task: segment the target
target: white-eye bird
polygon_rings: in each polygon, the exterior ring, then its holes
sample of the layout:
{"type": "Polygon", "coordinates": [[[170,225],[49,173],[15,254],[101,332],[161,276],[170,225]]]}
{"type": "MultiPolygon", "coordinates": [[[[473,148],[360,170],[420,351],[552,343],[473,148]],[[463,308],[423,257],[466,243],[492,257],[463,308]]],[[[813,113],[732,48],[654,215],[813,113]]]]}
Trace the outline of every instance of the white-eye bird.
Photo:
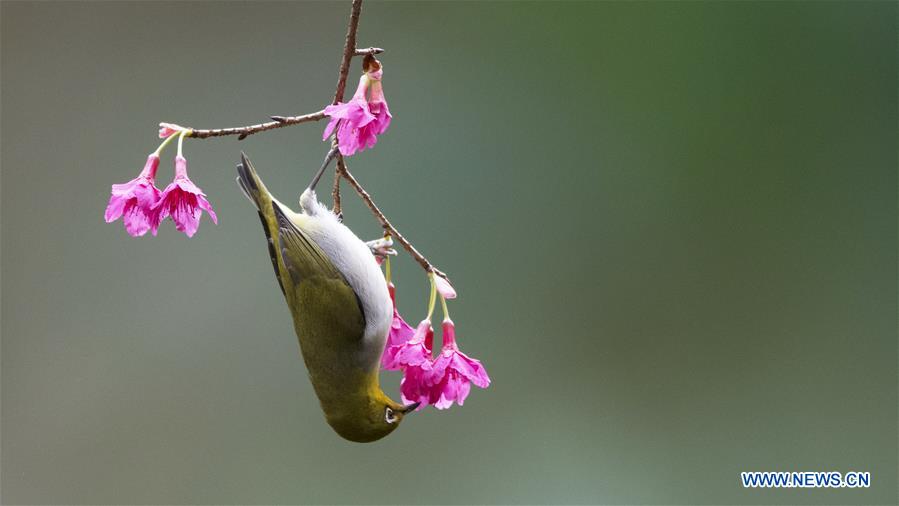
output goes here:
{"type": "Polygon", "coordinates": [[[405,406],[390,399],[379,386],[379,367],[393,315],[392,305],[385,280],[368,246],[351,231],[323,204],[317,200],[314,189],[326,166],[326,162],[300,197],[300,213],[294,212],[271,195],[247,158],[242,152],[237,181],[242,190],[257,208],[268,242],[268,248],[277,279],[293,317],[294,326],[308,373],[328,423],[342,438],[357,442],[375,441],[391,433],[401,422],[405,414],[415,409],[419,403],[405,406]]]}

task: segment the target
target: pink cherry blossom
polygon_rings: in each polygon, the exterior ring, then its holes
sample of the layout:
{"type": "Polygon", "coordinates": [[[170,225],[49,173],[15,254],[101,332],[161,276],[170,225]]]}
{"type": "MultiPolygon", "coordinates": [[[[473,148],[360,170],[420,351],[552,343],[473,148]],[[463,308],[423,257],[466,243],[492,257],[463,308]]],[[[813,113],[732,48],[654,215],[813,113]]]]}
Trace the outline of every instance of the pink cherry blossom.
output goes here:
{"type": "Polygon", "coordinates": [[[478,360],[469,357],[460,351],[455,340],[455,331],[453,321],[447,318],[442,323],[443,337],[443,346],[440,354],[430,365],[430,370],[422,370],[423,382],[429,387],[429,402],[439,409],[449,408],[454,402],[462,406],[470,391],[470,382],[483,389],[490,385],[490,380],[485,369],[478,360]]]}
{"type": "Polygon", "coordinates": [[[202,211],[206,211],[213,222],[217,224],[217,217],[205,195],[187,176],[187,160],[179,154],[175,159],[175,178],[165,189],[155,208],[159,214],[160,221],[170,215],[175,223],[177,230],[185,233],[188,237],[192,237],[197,231],[202,211]]]}
{"type": "Polygon", "coordinates": [[[417,409],[422,409],[429,404],[430,392],[426,382],[427,374],[431,367],[433,340],[434,335],[430,320],[425,319],[418,325],[412,338],[397,351],[396,361],[403,369],[403,377],[401,381],[401,394],[404,404],[410,404],[416,402],[421,403],[417,409]]]}
{"type": "Polygon", "coordinates": [[[374,146],[377,141],[377,137],[385,132],[389,127],[392,116],[383,93],[381,81],[383,71],[380,67],[377,71],[369,72],[361,76],[357,89],[350,102],[330,105],[324,109],[324,113],[332,118],[323,132],[323,140],[327,139],[336,129],[339,149],[344,156],[351,156],[357,152],[374,146]],[[370,98],[366,99],[366,92],[371,89],[370,98]]]}
{"type": "Polygon", "coordinates": [[[425,319],[418,325],[410,339],[399,347],[394,358],[396,364],[404,368],[408,366],[419,366],[429,370],[432,357],[433,338],[434,334],[430,320],[425,319]]]}
{"type": "Polygon", "coordinates": [[[401,367],[397,361],[396,356],[402,346],[412,339],[415,331],[404,320],[398,312],[395,295],[395,286],[392,282],[387,284],[389,292],[394,309],[393,320],[388,335],[385,350],[382,356],[382,367],[386,370],[399,370],[401,367]]]}
{"type": "Polygon", "coordinates": [[[149,155],[144,168],[138,177],[126,183],[112,185],[111,194],[105,213],[105,220],[108,224],[123,216],[124,225],[128,234],[134,237],[143,236],[149,230],[156,236],[160,219],[154,207],[159,201],[161,192],[155,185],[155,176],[160,160],[158,155],[154,153],[149,155]]]}

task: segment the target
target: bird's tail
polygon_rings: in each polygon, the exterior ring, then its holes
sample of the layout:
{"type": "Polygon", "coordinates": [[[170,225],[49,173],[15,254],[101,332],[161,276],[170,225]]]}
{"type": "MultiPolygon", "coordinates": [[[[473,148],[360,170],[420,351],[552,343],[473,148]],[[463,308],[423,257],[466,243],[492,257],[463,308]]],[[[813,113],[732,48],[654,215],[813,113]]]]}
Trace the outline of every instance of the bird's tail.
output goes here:
{"type": "Polygon", "coordinates": [[[237,166],[238,176],[236,181],[244,194],[262,214],[272,207],[272,197],[258,175],[245,153],[241,152],[241,159],[237,166]]]}
{"type": "Polygon", "coordinates": [[[282,292],[286,292],[281,278],[275,244],[277,238],[278,224],[274,206],[276,205],[272,196],[263,183],[245,153],[241,152],[241,161],[237,165],[238,176],[237,183],[244,194],[256,208],[266,236],[268,248],[275,274],[282,292]]]}

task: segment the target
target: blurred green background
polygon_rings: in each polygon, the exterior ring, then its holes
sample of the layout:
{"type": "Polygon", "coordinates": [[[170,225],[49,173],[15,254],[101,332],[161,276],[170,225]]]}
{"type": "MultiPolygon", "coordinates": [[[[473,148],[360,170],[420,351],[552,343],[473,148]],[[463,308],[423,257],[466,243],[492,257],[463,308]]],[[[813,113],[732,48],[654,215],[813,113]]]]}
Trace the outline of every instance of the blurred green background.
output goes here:
{"type": "MultiPolygon", "coordinates": [[[[463,350],[483,360],[495,382],[487,391],[474,390],[463,408],[417,413],[393,436],[369,446],[344,442],[325,424],[301,362],[288,311],[274,279],[257,216],[233,183],[238,152],[245,149],[277,196],[293,203],[326,152],[318,122],[249,137],[187,142],[192,178],[207,192],[221,219],[188,240],[167,222],[158,236],[135,239],[102,219],[110,184],[132,179],[156,145],[156,122],[171,121],[200,128],[241,125],[321,109],[333,94],[349,3],[24,3],[2,2],[2,503],[334,503],[897,504],[897,6],[896,2],[368,3],[363,10],[358,44],[384,46],[385,90],[395,120],[376,148],[349,159],[350,167],[402,232],[453,279],[461,297],[450,306],[463,350]],[[750,471],[871,471],[871,489],[746,490],[738,473],[750,471]]],[[[400,308],[411,323],[425,315],[427,284],[416,264],[403,255],[395,265],[400,308]]],[[[346,193],[346,222],[361,236],[374,239],[380,230],[358,199],[346,193]]],[[[166,152],[158,183],[169,183],[172,151],[166,152]]],[[[399,376],[387,373],[385,390],[397,396],[399,376]]]]}

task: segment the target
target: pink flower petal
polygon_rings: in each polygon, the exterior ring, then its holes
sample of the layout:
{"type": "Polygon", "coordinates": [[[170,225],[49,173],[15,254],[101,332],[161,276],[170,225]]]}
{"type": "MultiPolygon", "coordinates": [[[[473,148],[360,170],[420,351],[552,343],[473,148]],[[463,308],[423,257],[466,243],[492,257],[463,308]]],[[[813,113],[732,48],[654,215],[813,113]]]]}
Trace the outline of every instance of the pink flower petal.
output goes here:
{"type": "Polygon", "coordinates": [[[123,213],[123,221],[128,234],[135,237],[144,235],[153,228],[155,232],[152,213],[148,213],[134,202],[130,202],[125,205],[125,209],[123,213]]]}
{"type": "Polygon", "coordinates": [[[199,206],[202,210],[206,211],[213,223],[217,225],[217,216],[212,207],[204,195],[200,193],[197,198],[199,206]]]}
{"type": "Polygon", "coordinates": [[[454,372],[449,372],[442,382],[429,390],[429,399],[434,406],[438,409],[446,409],[452,406],[454,402],[462,406],[470,391],[470,384],[454,372]]]}
{"type": "Polygon", "coordinates": [[[419,367],[411,366],[404,369],[404,375],[401,381],[401,399],[404,404],[410,404],[416,402],[421,402],[417,410],[420,410],[430,403],[430,393],[421,380],[423,370],[419,367]]]}
{"type": "MultiPolygon", "coordinates": [[[[323,133],[322,140],[327,140],[327,138],[331,136],[339,121],[339,118],[332,117],[325,129],[323,133]]],[[[327,113],[327,107],[326,109],[326,115],[327,113]]]]}
{"type": "Polygon", "coordinates": [[[106,209],[104,214],[104,218],[107,223],[111,223],[121,217],[128,199],[115,195],[111,195],[106,209]]]}
{"type": "Polygon", "coordinates": [[[415,366],[419,366],[425,369],[430,369],[431,353],[430,343],[433,341],[433,329],[429,320],[423,320],[417,327],[412,337],[397,350],[395,357],[395,361],[400,367],[415,366]]]}
{"type": "Polygon", "coordinates": [[[360,76],[359,82],[352,98],[354,100],[358,100],[365,101],[366,93],[370,84],[370,80],[367,74],[364,74],[360,76]]]}
{"type": "Polygon", "coordinates": [[[386,102],[384,102],[380,110],[377,114],[376,120],[372,123],[375,125],[373,128],[375,134],[379,135],[383,134],[387,130],[391,123],[392,117],[386,102]]]}
{"type": "Polygon", "coordinates": [[[490,380],[482,364],[477,360],[469,357],[460,351],[455,351],[451,359],[451,368],[458,372],[470,381],[481,388],[485,388],[490,385],[490,380]]]}

